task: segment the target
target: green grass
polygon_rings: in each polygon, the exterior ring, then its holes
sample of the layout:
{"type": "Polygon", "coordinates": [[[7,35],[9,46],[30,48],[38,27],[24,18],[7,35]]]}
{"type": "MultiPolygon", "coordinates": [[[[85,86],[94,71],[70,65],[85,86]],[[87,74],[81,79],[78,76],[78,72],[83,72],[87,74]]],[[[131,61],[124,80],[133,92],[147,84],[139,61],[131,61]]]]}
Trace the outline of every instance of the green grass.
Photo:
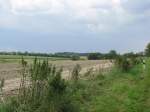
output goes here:
{"type": "MultiPolygon", "coordinates": [[[[0,63],[16,63],[20,62],[20,61],[22,57],[22,56],[19,55],[0,55],[0,63]]],[[[69,60],[69,58],[63,58],[59,57],[61,58],[57,57],[42,57],[38,56],[37,58],[40,60],[48,59],[50,61],[64,60],[69,60]]],[[[24,58],[26,60],[29,62],[32,62],[35,58],[35,56],[23,56],[24,58]]]]}
{"type": "MultiPolygon", "coordinates": [[[[150,112],[150,72],[145,72],[148,70],[143,71],[141,67],[143,67],[140,65],[138,66],[137,66],[127,73],[123,73],[116,69],[110,72],[112,73],[107,74],[103,77],[100,75],[93,79],[85,80],[81,80],[80,83],[81,85],[78,91],[75,95],[75,96],[80,104],[81,110],[79,111],[84,112],[150,112]]],[[[147,68],[149,71],[150,62],[148,62],[147,68]]]]}
{"type": "MultiPolygon", "coordinates": [[[[78,80],[77,82],[72,85],[72,81],[67,81],[67,87],[68,85],[67,92],[66,94],[71,95],[71,101],[68,102],[71,104],[77,104],[79,105],[75,108],[78,108],[79,112],[150,112],[150,60],[147,60],[146,64],[146,68],[144,70],[142,65],[138,65],[133,68],[129,71],[127,72],[123,72],[118,69],[114,67],[110,72],[104,73],[97,73],[97,75],[95,75],[95,77],[83,79],[78,80]]],[[[7,103],[5,104],[1,104],[0,107],[0,112],[13,112],[8,110],[12,108],[13,108],[15,103],[9,104],[11,103],[7,103]]],[[[73,111],[69,111],[65,110],[67,111],[53,111],[56,112],[71,112],[73,111]]],[[[29,111],[22,111],[24,112],[28,112],[29,111]]],[[[69,109],[68,106],[67,104],[67,108],[69,109]]],[[[36,111],[39,112],[43,112],[41,111],[36,111]]],[[[57,82],[56,80],[54,84],[57,82]]],[[[55,95],[54,96],[57,98],[55,95]]],[[[50,111],[45,111],[48,112],[50,111]]]]}

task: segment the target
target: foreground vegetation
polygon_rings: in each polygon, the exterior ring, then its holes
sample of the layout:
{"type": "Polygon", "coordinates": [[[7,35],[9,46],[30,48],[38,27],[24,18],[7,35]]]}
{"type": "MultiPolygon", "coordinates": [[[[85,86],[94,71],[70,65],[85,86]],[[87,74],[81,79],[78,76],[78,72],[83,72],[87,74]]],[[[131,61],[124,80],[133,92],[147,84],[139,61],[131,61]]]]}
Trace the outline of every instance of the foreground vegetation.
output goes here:
{"type": "Polygon", "coordinates": [[[111,71],[107,72],[102,72],[100,71],[96,73],[92,72],[92,69],[88,71],[84,74],[84,78],[79,79],[80,74],[79,73],[81,69],[79,65],[76,66],[72,72],[72,78],[67,81],[61,78],[62,69],[57,70],[54,65],[49,65],[47,61],[41,62],[35,59],[33,65],[28,69],[26,61],[22,60],[22,67],[23,65],[22,74],[22,82],[19,90],[17,95],[7,97],[3,95],[3,99],[1,99],[0,112],[149,112],[150,110],[149,105],[150,107],[150,95],[149,97],[150,91],[150,60],[146,60],[146,66],[140,63],[136,64],[132,67],[126,71],[122,70],[122,65],[121,68],[118,66],[113,67],[111,71]],[[30,85],[28,81],[28,80],[30,80],[30,85]]]}
{"type": "MultiPolygon", "coordinates": [[[[143,57],[126,54],[122,56],[115,56],[116,60],[115,65],[110,71],[101,71],[93,72],[93,69],[89,69],[85,74],[80,74],[81,69],[80,65],[76,65],[72,72],[71,80],[65,80],[61,78],[62,69],[58,69],[53,65],[49,65],[48,60],[40,61],[35,59],[32,65],[28,67],[28,63],[22,59],[22,70],[21,74],[22,76],[20,88],[17,92],[17,94],[13,96],[6,96],[3,93],[3,89],[4,81],[2,80],[0,84],[0,94],[1,92],[0,101],[0,112],[150,112],[150,59],[143,57]]],[[[95,54],[91,54],[93,55],[89,55],[90,59],[100,58],[95,54]]],[[[150,52],[150,43],[146,50],[146,55],[149,56],[150,52]]],[[[76,56],[72,59],[76,60],[80,58],[76,56]]],[[[111,53],[116,55],[114,51],[111,53]]]]}

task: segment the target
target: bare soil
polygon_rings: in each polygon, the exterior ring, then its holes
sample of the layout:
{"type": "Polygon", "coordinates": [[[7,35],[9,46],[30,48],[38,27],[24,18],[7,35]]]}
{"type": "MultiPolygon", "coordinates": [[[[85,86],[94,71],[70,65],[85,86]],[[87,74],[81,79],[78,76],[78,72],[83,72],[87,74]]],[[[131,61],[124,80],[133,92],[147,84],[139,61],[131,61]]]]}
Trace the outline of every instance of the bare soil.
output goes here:
{"type": "MultiPolygon", "coordinates": [[[[68,79],[70,76],[72,70],[75,65],[78,64],[82,67],[82,71],[80,72],[85,73],[89,68],[93,68],[94,70],[107,69],[111,67],[112,65],[112,63],[110,61],[106,60],[96,60],[92,61],[51,61],[50,63],[54,64],[55,65],[59,68],[59,67],[63,67],[64,71],[63,70],[62,76],[63,78],[68,79]]],[[[20,86],[20,79],[21,81],[20,71],[21,67],[20,64],[16,63],[7,63],[5,64],[0,64],[0,78],[3,79],[1,78],[5,79],[5,85],[3,89],[3,91],[7,93],[15,90],[19,88],[20,86]]]]}

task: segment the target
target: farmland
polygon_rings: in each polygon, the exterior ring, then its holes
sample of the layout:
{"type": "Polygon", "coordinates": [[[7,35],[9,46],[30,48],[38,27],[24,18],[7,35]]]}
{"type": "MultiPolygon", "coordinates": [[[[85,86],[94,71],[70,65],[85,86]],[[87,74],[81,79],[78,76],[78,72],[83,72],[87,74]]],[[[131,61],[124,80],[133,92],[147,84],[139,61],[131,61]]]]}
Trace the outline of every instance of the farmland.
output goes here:
{"type": "MultiPolygon", "coordinates": [[[[22,57],[25,57],[23,58],[27,60],[26,61],[30,62],[34,60],[33,59],[36,57],[34,56],[27,56],[13,55],[0,55],[0,63],[19,63],[22,57]]],[[[61,58],[57,57],[42,57],[38,56],[38,59],[43,60],[44,59],[48,59],[52,61],[61,60],[69,60],[69,58],[65,58],[59,57],[61,58]]]]}
{"type": "Polygon", "coordinates": [[[145,55],[140,53],[138,54],[130,53],[121,55],[114,53],[115,55],[104,55],[108,57],[103,60],[102,54],[98,53],[91,53],[87,59],[74,60],[74,61],[69,58],[67,59],[51,57],[42,57],[24,56],[24,58],[12,56],[2,56],[1,60],[8,60],[5,62],[0,62],[0,74],[1,78],[0,83],[1,87],[0,106],[0,111],[5,112],[149,112],[150,100],[150,96],[149,98],[150,91],[149,87],[150,83],[150,67],[149,50],[146,49],[145,55]],[[111,59],[106,59],[109,57],[111,59]],[[111,58],[115,56],[115,58],[111,58]]]}
{"type": "MultiPolygon", "coordinates": [[[[5,79],[9,79],[16,78],[20,76],[20,73],[19,72],[21,68],[20,63],[21,63],[21,59],[22,57],[29,63],[33,62],[33,61],[35,57],[33,56],[27,56],[11,55],[0,55],[0,77],[5,79]]],[[[55,63],[57,64],[59,60],[60,63],[66,60],[69,60],[69,58],[67,59],[68,58],[64,58],[48,57],[36,57],[40,60],[48,59],[50,63],[51,62],[55,63]]]]}
{"type": "Polygon", "coordinates": [[[148,30],[150,27],[150,0],[0,0],[0,112],[150,112],[150,31],[148,30]]]}
{"type": "MultiPolygon", "coordinates": [[[[82,69],[82,73],[85,73],[88,69],[93,68],[96,70],[102,70],[111,66],[111,64],[109,60],[86,60],[72,61],[68,58],[69,59],[64,58],[46,57],[37,57],[40,61],[49,59],[48,60],[49,64],[51,64],[55,65],[57,69],[62,68],[63,68],[63,72],[62,77],[66,79],[68,79],[69,78],[74,67],[78,64],[80,65],[82,69]]],[[[5,86],[4,91],[11,91],[19,88],[21,75],[20,76],[21,68],[21,56],[16,56],[7,55],[3,56],[0,56],[1,60],[4,60],[0,62],[0,78],[5,80],[5,86]]],[[[35,57],[31,56],[24,56],[24,59],[28,62],[29,66],[33,61],[35,57]]]]}
{"type": "MultiPolygon", "coordinates": [[[[59,96],[50,96],[52,101],[54,100],[56,104],[55,111],[53,112],[57,112],[57,108],[61,108],[66,105],[69,111],[69,107],[72,107],[71,112],[78,112],[76,111],[83,112],[114,112],[118,111],[127,112],[149,112],[149,88],[146,87],[149,85],[149,70],[150,60],[146,58],[146,66],[144,69],[142,64],[138,64],[131,68],[129,71],[125,72],[121,70],[115,66],[111,66],[111,69],[108,71],[109,66],[106,70],[107,72],[98,71],[94,72],[87,72],[87,73],[84,77],[77,79],[79,80],[73,79],[66,81],[68,85],[67,89],[61,91],[67,91],[64,93],[58,94],[55,90],[54,94],[57,95],[55,94],[61,95],[59,96]],[[59,103],[63,103],[69,101],[67,100],[75,102],[73,104],[69,104],[65,105],[59,103]],[[60,97],[63,94],[64,98],[60,97]],[[56,98],[59,97],[58,99],[56,98]]],[[[15,107],[16,108],[20,110],[17,112],[23,112],[24,108],[28,110],[24,112],[30,112],[30,108],[32,112],[37,110],[34,107],[34,102],[31,102],[30,99],[37,96],[28,96],[29,98],[28,100],[26,95],[30,94],[31,91],[33,93],[32,88],[38,87],[42,89],[43,90],[39,92],[35,91],[34,95],[35,94],[40,95],[40,101],[36,100],[34,101],[39,102],[45,102],[44,96],[48,94],[44,93],[48,91],[44,89],[46,85],[40,85],[44,87],[43,88],[39,87],[38,83],[34,83],[38,85],[31,85],[28,89],[27,93],[24,94],[20,91],[17,96],[17,93],[14,97],[17,104],[13,105],[13,107],[8,107],[12,105],[13,101],[8,101],[7,105],[2,103],[1,107],[0,105],[0,110],[4,110],[1,112],[9,112],[14,111],[15,107]],[[20,95],[22,94],[21,99],[29,103],[22,104],[20,100],[20,95]],[[17,108],[16,105],[20,105],[17,108]],[[26,105],[23,108],[22,105],[26,105]],[[10,111],[7,110],[10,109],[10,111]]],[[[84,70],[84,68],[93,67],[97,65],[104,67],[106,65],[108,65],[109,60],[100,60],[90,61],[86,60],[84,61],[77,61],[63,60],[59,61],[49,61],[49,63],[53,63],[54,64],[59,68],[60,66],[64,66],[64,70],[66,71],[68,67],[73,68],[74,65],[79,64],[80,64],[84,70]]],[[[10,75],[5,79],[7,79],[4,87],[3,90],[9,93],[9,94],[8,98],[10,96],[10,92],[6,90],[16,86],[16,82],[22,83],[20,82],[19,73],[18,76],[15,76],[11,77],[10,75]]],[[[21,65],[13,63],[4,63],[3,68],[5,64],[6,70],[11,69],[10,73],[12,73],[13,69],[17,68],[19,69],[21,65]]],[[[53,102],[50,106],[46,103],[43,105],[48,106],[48,108],[51,108],[52,108],[53,102]]],[[[41,111],[39,107],[40,112],[46,109],[47,109],[47,107],[41,107],[42,109],[41,111]]],[[[31,84],[35,82],[31,79],[31,84]]],[[[62,83],[62,84],[58,86],[63,86],[63,82],[60,82],[62,83]]],[[[44,68],[48,68],[46,64],[44,68]]],[[[80,72],[80,75],[85,73],[80,72]]],[[[43,79],[37,79],[41,81],[44,79],[42,78],[43,79]]],[[[45,74],[47,73],[43,71],[45,74]]],[[[43,65],[42,62],[41,65],[43,65]]],[[[63,72],[62,75],[64,75],[63,72]]],[[[43,84],[42,81],[41,84],[43,84]]],[[[35,66],[37,65],[32,65],[35,66]]],[[[40,67],[39,70],[41,69],[40,67]]],[[[48,112],[50,111],[45,111],[48,112]]]]}
{"type": "MultiPolygon", "coordinates": [[[[20,64],[21,62],[21,58],[23,57],[19,56],[5,55],[0,55],[0,74],[1,78],[8,79],[16,78],[20,76],[19,71],[21,68],[20,64]]],[[[49,63],[55,65],[56,65],[57,68],[63,67],[64,71],[71,71],[76,64],[82,65],[80,66],[83,68],[89,68],[95,66],[99,66],[109,62],[110,61],[100,60],[86,60],[72,61],[68,58],[69,59],[65,58],[61,58],[49,57],[36,57],[40,60],[48,59],[49,63]]],[[[24,56],[24,58],[29,64],[32,63],[35,57],[33,56],[24,56]]]]}

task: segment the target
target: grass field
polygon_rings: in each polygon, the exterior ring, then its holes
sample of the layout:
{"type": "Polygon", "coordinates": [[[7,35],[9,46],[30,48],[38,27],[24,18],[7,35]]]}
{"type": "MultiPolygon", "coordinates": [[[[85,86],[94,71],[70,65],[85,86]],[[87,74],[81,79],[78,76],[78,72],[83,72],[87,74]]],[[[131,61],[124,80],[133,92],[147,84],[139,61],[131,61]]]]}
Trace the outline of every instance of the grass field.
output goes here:
{"type": "MultiPolygon", "coordinates": [[[[104,72],[100,71],[94,72],[89,71],[85,74],[78,74],[76,70],[75,73],[83,77],[76,80],[64,80],[59,77],[53,77],[50,81],[49,86],[47,89],[47,83],[44,81],[49,81],[47,78],[44,80],[42,75],[42,79],[38,79],[36,84],[34,79],[30,87],[25,92],[21,98],[20,96],[21,93],[13,97],[12,99],[8,97],[6,101],[0,104],[0,112],[33,112],[31,111],[40,112],[97,112],[150,112],[150,87],[149,89],[150,83],[150,60],[146,58],[145,68],[142,63],[135,65],[131,69],[127,71],[123,71],[116,66],[111,67],[111,69],[104,72]],[[33,96],[30,96],[29,92],[33,94],[33,96]],[[47,97],[51,99],[47,102],[47,97]],[[36,88],[38,91],[33,90],[36,88]],[[49,95],[45,98],[45,97],[46,95],[49,95]],[[37,99],[37,95],[38,97],[40,99],[37,99]],[[46,85],[46,89],[44,89],[45,87],[46,85]],[[50,90],[50,95],[49,93],[50,90]]],[[[93,66],[102,63],[106,64],[109,62],[106,60],[102,60],[88,61],[86,60],[82,61],[60,60],[55,61],[49,61],[49,63],[52,63],[58,67],[64,66],[65,69],[69,68],[73,68],[76,64],[80,64],[84,68],[93,66]]],[[[36,69],[32,72],[42,73],[37,75],[45,74],[50,71],[45,70],[46,66],[44,63],[44,72],[43,69],[43,64],[41,63],[41,68],[36,69]],[[36,71],[39,70],[39,72],[36,71]]],[[[16,66],[15,63],[2,63],[3,67],[6,66],[6,68],[2,68],[7,70],[16,66]]],[[[53,74],[57,74],[56,70],[53,74]]],[[[37,63],[37,67],[40,67],[38,64],[37,63]]],[[[11,78],[11,75],[7,77],[11,78]]],[[[11,84],[9,85],[16,86],[11,84]]],[[[9,72],[12,73],[12,71],[9,72]]]]}
{"type": "MultiPolygon", "coordinates": [[[[27,56],[13,55],[0,55],[0,63],[15,63],[16,62],[17,63],[22,60],[20,59],[23,57],[26,61],[30,62],[34,60],[33,59],[36,57],[34,56],[27,56]]],[[[46,59],[51,60],[49,61],[63,60],[70,60],[70,58],[65,58],[51,57],[42,57],[38,56],[37,58],[41,60],[46,59]]]]}
{"type": "Polygon", "coordinates": [[[115,68],[112,71],[105,74],[100,74],[94,78],[93,79],[89,78],[89,80],[80,80],[80,86],[78,91],[76,94],[77,100],[79,103],[81,108],[80,112],[150,112],[150,95],[149,97],[150,91],[150,87],[149,89],[150,83],[150,61],[147,61],[146,64],[147,65],[144,71],[142,65],[135,66],[135,67],[128,72],[122,72],[119,70],[115,68]]]}
{"type": "MultiPolygon", "coordinates": [[[[92,72],[85,76],[85,79],[79,79],[75,84],[75,86],[72,81],[72,80],[67,81],[68,86],[66,91],[68,91],[63,98],[64,99],[59,99],[62,97],[60,96],[52,96],[54,101],[53,103],[55,102],[57,106],[56,105],[55,109],[62,108],[63,105],[67,110],[71,110],[67,112],[150,112],[150,95],[149,97],[150,91],[150,62],[148,59],[146,62],[146,69],[145,67],[144,69],[142,64],[137,65],[127,72],[123,72],[119,69],[115,67],[113,67],[111,71],[106,72],[102,72],[92,73],[92,72]],[[59,103],[62,101],[66,104],[65,105],[59,103]],[[68,103],[68,98],[72,98],[70,99],[68,103]],[[71,106],[75,105],[75,108],[71,106]],[[70,105],[70,101],[72,102],[70,105]]],[[[35,106],[31,107],[34,103],[34,101],[31,102],[31,101],[26,104],[19,102],[19,104],[17,104],[18,100],[13,100],[9,102],[0,105],[0,110],[3,112],[16,112],[15,110],[17,109],[20,111],[16,111],[19,112],[30,112],[37,109],[37,112],[42,112],[44,108],[40,110],[42,108],[35,108],[35,106]],[[30,105],[27,104],[29,103],[30,105]],[[23,110],[26,109],[28,110],[23,110]]],[[[41,100],[45,100],[44,99],[44,95],[43,95],[39,97],[43,97],[41,100]]],[[[53,104],[52,104],[48,106],[50,109],[53,104]]],[[[47,110],[43,112],[52,112],[47,110]]],[[[51,111],[54,112],[60,112],[58,111],[51,111]]],[[[44,104],[45,105],[48,103],[44,104]]],[[[63,112],[65,111],[60,111],[63,112]]]]}

